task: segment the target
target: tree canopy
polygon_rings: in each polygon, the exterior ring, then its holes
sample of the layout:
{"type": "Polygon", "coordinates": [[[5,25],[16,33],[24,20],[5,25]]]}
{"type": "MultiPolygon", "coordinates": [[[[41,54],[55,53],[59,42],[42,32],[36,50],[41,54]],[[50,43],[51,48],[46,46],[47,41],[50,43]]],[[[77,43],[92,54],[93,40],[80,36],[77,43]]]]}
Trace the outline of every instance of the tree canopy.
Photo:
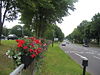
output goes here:
{"type": "Polygon", "coordinates": [[[73,40],[73,38],[76,42],[76,40],[80,41],[76,43],[84,43],[82,42],[85,38],[86,39],[89,41],[95,40],[95,38],[98,45],[100,43],[99,39],[100,41],[100,28],[99,30],[100,26],[100,13],[98,13],[93,16],[91,21],[89,22],[85,20],[81,22],[79,26],[77,26],[77,28],[68,36],[67,37],[68,39],[73,40]]]}
{"type": "Polygon", "coordinates": [[[21,1],[26,3],[24,4],[26,5],[23,5],[22,9],[19,11],[22,13],[21,20],[29,29],[34,28],[36,32],[36,36],[41,37],[42,37],[44,32],[45,32],[46,29],[49,24],[55,24],[57,22],[61,23],[63,20],[62,16],[63,17],[69,15],[68,9],[73,10],[75,9],[73,4],[77,1],[75,0],[36,0],[38,1],[32,0],[33,1],[30,0],[28,1],[32,1],[29,3],[27,0],[25,1],[21,1]],[[28,5],[30,6],[25,6],[27,5],[28,5]]]}

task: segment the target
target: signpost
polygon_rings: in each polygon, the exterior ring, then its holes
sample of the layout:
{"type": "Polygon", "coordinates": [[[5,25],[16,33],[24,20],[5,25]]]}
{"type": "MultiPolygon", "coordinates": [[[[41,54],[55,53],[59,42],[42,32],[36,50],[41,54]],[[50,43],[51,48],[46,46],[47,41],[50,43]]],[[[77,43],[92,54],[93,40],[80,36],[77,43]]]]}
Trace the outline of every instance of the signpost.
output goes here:
{"type": "Polygon", "coordinates": [[[54,38],[54,41],[58,41],[58,38],[54,38]]]}

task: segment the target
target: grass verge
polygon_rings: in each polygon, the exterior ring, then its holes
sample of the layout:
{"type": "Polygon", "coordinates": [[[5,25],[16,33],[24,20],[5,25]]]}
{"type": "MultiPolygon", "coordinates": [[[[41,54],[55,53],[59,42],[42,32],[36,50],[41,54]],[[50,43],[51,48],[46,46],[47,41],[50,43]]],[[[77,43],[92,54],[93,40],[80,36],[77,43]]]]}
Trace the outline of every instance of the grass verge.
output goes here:
{"type": "Polygon", "coordinates": [[[15,46],[16,42],[13,40],[2,40],[1,43],[2,41],[2,45],[0,45],[0,75],[9,75],[9,73],[13,70],[14,66],[13,61],[6,56],[5,54],[7,51],[9,49],[15,46]]]}
{"type": "MultiPolygon", "coordinates": [[[[48,49],[45,53],[46,58],[45,56],[44,59],[41,59],[44,61],[42,65],[41,64],[40,68],[36,73],[36,75],[82,75],[82,68],[79,66],[81,65],[79,65],[74,61],[65,53],[64,54],[63,50],[60,49],[58,44],[54,44],[54,47],[53,47],[50,45],[48,49]]],[[[88,73],[85,75],[90,75],[88,73]]]]}

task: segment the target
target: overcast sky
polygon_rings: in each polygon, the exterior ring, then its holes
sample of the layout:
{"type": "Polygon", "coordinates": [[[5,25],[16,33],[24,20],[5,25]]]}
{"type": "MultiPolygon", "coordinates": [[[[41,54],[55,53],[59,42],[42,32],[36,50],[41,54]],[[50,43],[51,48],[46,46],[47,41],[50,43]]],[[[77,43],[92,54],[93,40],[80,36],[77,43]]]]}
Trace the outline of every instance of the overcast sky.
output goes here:
{"type": "Polygon", "coordinates": [[[78,27],[76,26],[78,25],[84,20],[92,21],[91,20],[91,19],[96,13],[100,12],[100,0],[79,0],[76,4],[75,2],[75,6],[76,10],[73,12],[70,13],[72,14],[66,17],[64,17],[64,22],[63,20],[62,24],[57,25],[61,28],[65,35],[66,36],[71,33],[74,29],[74,28],[78,27]]]}
{"type": "MultiPolygon", "coordinates": [[[[91,20],[91,19],[96,13],[100,12],[100,0],[79,0],[76,4],[75,2],[75,6],[76,10],[74,12],[70,11],[71,15],[68,16],[63,18],[65,20],[60,24],[58,24],[58,25],[62,30],[65,35],[66,36],[71,33],[74,29],[74,28],[78,27],[76,26],[78,25],[84,20],[92,21],[91,20]]],[[[5,22],[4,26],[5,24],[7,28],[11,28],[15,25],[18,24],[18,20],[12,22],[8,23],[10,22],[5,22]]]]}

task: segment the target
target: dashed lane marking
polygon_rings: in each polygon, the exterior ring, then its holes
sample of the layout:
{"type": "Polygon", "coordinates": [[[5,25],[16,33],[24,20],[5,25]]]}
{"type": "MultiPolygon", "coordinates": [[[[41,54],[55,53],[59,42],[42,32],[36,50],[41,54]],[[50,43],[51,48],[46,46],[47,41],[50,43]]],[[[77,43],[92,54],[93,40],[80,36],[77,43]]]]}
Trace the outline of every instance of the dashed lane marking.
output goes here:
{"type": "Polygon", "coordinates": [[[93,57],[100,60],[100,58],[96,56],[93,57]]]}

